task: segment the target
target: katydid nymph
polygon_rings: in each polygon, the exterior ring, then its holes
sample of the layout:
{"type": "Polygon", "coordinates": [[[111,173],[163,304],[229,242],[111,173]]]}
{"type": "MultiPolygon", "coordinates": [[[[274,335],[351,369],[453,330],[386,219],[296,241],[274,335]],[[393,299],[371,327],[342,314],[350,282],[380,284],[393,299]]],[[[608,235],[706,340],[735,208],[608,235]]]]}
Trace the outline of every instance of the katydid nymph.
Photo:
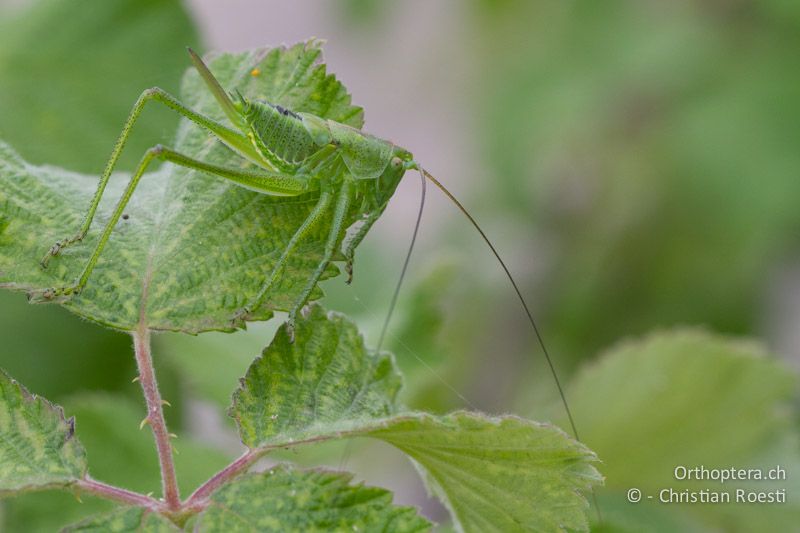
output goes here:
{"type": "MultiPolygon", "coordinates": [[[[108,161],[83,222],[77,233],[52,245],[40,261],[43,269],[66,248],[82,241],[87,234],[118,159],[143,109],[149,101],[159,102],[205,130],[234,153],[251,164],[247,169],[208,163],[160,145],[155,146],[145,153],[102,231],[92,253],[73,285],[33,291],[30,299],[49,301],[68,298],[78,293],[90,282],[93,270],[144,173],[153,161],[164,161],[222,179],[261,194],[290,197],[316,193],[316,203],[307,218],[297,228],[271,269],[266,271],[260,288],[251,301],[230,316],[232,325],[243,325],[252,311],[259,307],[278,283],[290,257],[312,229],[326,219],[332,221],[321,260],[288,313],[289,330],[334,256],[346,230],[345,215],[355,206],[359,206],[362,222],[343,246],[349,283],[355,250],[371,226],[382,214],[406,170],[417,170],[422,177],[424,202],[424,184],[426,179],[442,191],[468,219],[489,247],[510,281],[531,325],[551,371],[574,434],[578,435],[553,363],[529,308],[508,268],[480,226],[457,199],[435,178],[421,167],[409,150],[344,124],[308,113],[294,111],[267,101],[248,98],[236,91],[228,93],[197,54],[189,50],[192,62],[230,124],[221,123],[194,110],[158,87],[142,92],[130,113],[108,161]]],[[[400,286],[398,282],[390,309],[390,317],[400,286]]],[[[403,275],[411,252],[410,247],[403,269],[403,275]]]]}

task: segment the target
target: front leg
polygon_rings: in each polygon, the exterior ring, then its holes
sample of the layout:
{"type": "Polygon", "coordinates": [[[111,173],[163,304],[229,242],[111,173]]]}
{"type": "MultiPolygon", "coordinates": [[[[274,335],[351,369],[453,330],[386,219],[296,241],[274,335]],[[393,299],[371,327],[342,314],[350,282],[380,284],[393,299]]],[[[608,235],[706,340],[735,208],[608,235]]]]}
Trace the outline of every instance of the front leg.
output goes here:
{"type": "Polygon", "coordinates": [[[371,227],[375,223],[385,210],[385,206],[369,213],[361,222],[361,224],[350,237],[344,245],[344,254],[346,262],[345,269],[347,277],[344,283],[351,284],[353,279],[353,268],[355,249],[363,240],[371,227]]]}

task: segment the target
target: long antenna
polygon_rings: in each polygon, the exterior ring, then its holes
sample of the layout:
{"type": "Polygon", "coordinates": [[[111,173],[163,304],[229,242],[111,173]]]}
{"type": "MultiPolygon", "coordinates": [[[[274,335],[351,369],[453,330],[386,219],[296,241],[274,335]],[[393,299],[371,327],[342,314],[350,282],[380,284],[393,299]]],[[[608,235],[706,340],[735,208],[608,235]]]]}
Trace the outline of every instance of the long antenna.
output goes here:
{"type": "MultiPolygon", "coordinates": [[[[467,218],[484,240],[501,266],[514,289],[532,327],[555,382],[572,430],[576,440],[581,441],[562,386],[551,357],[547,349],[542,336],[530,310],[516,282],[502,258],[483,230],[477,222],[453,194],[433,176],[419,166],[419,171],[448,197],[467,218]]],[[[603,521],[602,515],[593,486],[591,493],[599,523],[603,521]]]]}
{"type": "Polygon", "coordinates": [[[424,209],[426,192],[426,182],[422,172],[420,170],[421,186],[421,190],[420,203],[412,238],[405,258],[404,263],[389,306],[389,310],[384,321],[377,346],[376,351],[380,351],[387,333],[390,321],[396,306],[397,301],[409,264],[410,260],[416,241],[424,209]]]}
{"type": "Polygon", "coordinates": [[[547,349],[542,336],[530,310],[516,282],[502,258],[483,230],[477,222],[465,208],[446,187],[424,169],[420,168],[420,172],[447,196],[467,218],[479,233],[494,255],[500,264],[513,287],[532,327],[534,331],[539,344],[545,356],[548,365],[557,387],[561,400],[566,412],[573,433],[576,439],[581,441],[562,386],[551,357],[547,349]]]}

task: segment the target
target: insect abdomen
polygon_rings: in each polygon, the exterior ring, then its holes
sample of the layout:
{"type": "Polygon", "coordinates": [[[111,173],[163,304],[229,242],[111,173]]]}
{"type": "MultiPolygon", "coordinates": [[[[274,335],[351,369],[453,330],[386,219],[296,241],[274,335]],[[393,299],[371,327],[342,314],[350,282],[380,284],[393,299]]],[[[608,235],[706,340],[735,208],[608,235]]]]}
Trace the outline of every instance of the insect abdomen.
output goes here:
{"type": "Polygon", "coordinates": [[[296,114],[280,106],[264,102],[250,102],[245,115],[251,130],[251,139],[259,151],[278,169],[284,171],[291,171],[296,169],[299,164],[319,149],[303,123],[302,118],[296,114]]]}

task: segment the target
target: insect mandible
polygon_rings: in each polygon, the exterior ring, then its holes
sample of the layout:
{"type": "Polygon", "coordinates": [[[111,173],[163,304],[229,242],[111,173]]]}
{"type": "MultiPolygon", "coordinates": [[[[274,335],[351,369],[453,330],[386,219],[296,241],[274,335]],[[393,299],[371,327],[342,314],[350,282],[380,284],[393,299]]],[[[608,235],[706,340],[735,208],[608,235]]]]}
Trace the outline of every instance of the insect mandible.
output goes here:
{"type": "Polygon", "coordinates": [[[40,261],[43,269],[66,248],[83,240],[89,230],[112,172],[131,132],[145,105],[151,101],[161,103],[212,134],[235,153],[256,166],[257,170],[244,170],[208,163],[159,145],[147,151],[133,174],[80,275],[72,285],[41,290],[31,296],[36,299],[51,300],[76,294],[85,287],[100,256],[145,171],[154,160],[165,161],[227,180],[258,193],[276,196],[297,196],[311,192],[319,192],[315,205],[306,219],[296,230],[252,301],[231,316],[232,324],[244,323],[251,311],[260,306],[280,279],[290,257],[300,242],[326,217],[333,217],[322,258],[289,312],[288,321],[290,328],[332,259],[343,231],[347,210],[358,201],[363,207],[364,219],[343,249],[349,282],[352,278],[353,254],[373,223],[381,216],[397,185],[407,170],[416,170],[445,194],[468,219],[489,247],[510,281],[534,331],[554,379],[573,432],[578,439],[576,427],[553,363],[527,304],[512,275],[496,249],[476,221],[448,189],[419,165],[409,150],[349,126],[308,113],[296,112],[266,101],[249,99],[237,92],[228,95],[198,55],[189,48],[190,59],[233,127],[218,122],[190,108],[162,89],[148,89],[139,97],[127,119],[106,166],[83,222],[77,233],[52,245],[40,261]]]}

